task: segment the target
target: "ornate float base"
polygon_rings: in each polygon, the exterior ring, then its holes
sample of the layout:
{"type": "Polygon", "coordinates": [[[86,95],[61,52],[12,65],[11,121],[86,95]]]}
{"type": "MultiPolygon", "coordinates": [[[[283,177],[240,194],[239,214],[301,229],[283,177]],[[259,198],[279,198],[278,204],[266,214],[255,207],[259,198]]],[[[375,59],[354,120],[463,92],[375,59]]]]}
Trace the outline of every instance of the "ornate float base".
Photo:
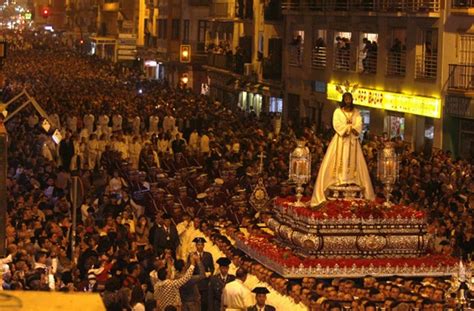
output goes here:
{"type": "Polygon", "coordinates": [[[426,228],[426,218],[424,213],[405,206],[395,206],[387,207],[382,204],[360,200],[341,200],[329,201],[325,204],[314,209],[310,208],[308,200],[304,201],[306,206],[297,206],[293,204],[295,198],[276,198],[273,217],[266,221],[267,225],[275,234],[276,241],[281,245],[290,247],[294,253],[304,256],[313,256],[331,258],[379,258],[402,257],[407,258],[425,255],[427,245],[426,228]]]}
{"type": "Polygon", "coordinates": [[[237,240],[237,246],[243,251],[269,269],[277,273],[286,278],[295,278],[310,277],[325,278],[348,277],[363,277],[369,275],[376,277],[386,277],[396,275],[400,276],[421,277],[430,276],[434,277],[451,276],[459,273],[459,268],[458,259],[441,255],[427,255],[416,258],[399,258],[395,257],[387,258],[360,258],[356,259],[352,258],[321,258],[301,257],[292,252],[290,248],[281,246],[276,243],[271,236],[252,236],[247,239],[237,240]]]}

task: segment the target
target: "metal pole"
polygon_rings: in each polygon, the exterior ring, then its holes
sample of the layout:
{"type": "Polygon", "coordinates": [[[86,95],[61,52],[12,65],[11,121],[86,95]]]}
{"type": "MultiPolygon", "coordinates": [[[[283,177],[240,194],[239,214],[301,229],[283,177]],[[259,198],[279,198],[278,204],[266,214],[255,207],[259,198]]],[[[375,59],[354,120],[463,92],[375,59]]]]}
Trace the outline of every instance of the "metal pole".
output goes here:
{"type": "Polygon", "coordinates": [[[7,191],[6,187],[7,169],[8,162],[7,161],[7,133],[2,121],[0,121],[0,257],[4,257],[6,254],[6,224],[7,214],[7,191]]]}
{"type": "Polygon", "coordinates": [[[74,260],[75,238],[76,236],[77,218],[77,211],[78,207],[82,204],[83,195],[83,187],[82,182],[79,176],[73,176],[72,181],[70,197],[72,202],[72,219],[71,242],[71,260],[74,260]]]}

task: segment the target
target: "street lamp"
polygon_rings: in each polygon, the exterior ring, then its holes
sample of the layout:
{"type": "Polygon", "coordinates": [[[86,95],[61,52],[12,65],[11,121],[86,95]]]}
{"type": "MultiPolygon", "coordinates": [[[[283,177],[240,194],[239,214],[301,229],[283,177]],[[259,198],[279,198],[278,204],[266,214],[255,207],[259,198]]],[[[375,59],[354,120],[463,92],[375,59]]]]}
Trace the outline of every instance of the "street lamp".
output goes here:
{"type": "Polygon", "coordinates": [[[308,147],[305,146],[306,142],[303,140],[297,140],[297,146],[290,155],[289,176],[289,181],[296,183],[296,195],[297,201],[293,204],[296,206],[304,206],[304,203],[301,202],[302,194],[304,189],[303,186],[305,184],[310,180],[311,176],[311,155],[308,147]]]}

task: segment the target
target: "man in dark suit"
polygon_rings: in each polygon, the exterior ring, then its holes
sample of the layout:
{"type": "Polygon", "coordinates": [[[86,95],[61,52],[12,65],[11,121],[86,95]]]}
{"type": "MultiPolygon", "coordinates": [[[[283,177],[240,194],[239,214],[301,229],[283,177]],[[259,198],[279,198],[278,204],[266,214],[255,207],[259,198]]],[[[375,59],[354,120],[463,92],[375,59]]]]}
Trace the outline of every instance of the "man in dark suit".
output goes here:
{"type": "MultiPolygon", "coordinates": [[[[200,259],[205,270],[206,277],[198,283],[198,287],[200,294],[201,298],[201,310],[208,310],[208,299],[204,299],[208,296],[208,288],[209,278],[214,272],[214,261],[211,253],[204,251],[204,243],[206,243],[205,239],[201,237],[197,237],[193,239],[196,247],[196,253],[200,259]]],[[[199,274],[199,266],[194,270],[194,274],[199,274]]]]}
{"type": "Polygon", "coordinates": [[[267,294],[271,292],[265,287],[256,287],[252,292],[256,294],[256,301],[257,303],[253,306],[247,308],[247,311],[276,311],[275,307],[266,304],[267,294]]]}
{"type": "Polygon", "coordinates": [[[208,297],[208,303],[209,311],[221,311],[221,303],[222,291],[225,285],[230,282],[235,280],[235,276],[228,274],[229,268],[231,262],[227,257],[222,257],[217,260],[217,262],[219,265],[219,273],[210,277],[208,289],[209,294],[208,297]]]}
{"type": "Polygon", "coordinates": [[[175,225],[171,221],[171,216],[167,214],[162,215],[163,220],[162,224],[157,225],[157,226],[153,233],[153,244],[156,254],[162,254],[164,251],[164,249],[171,249],[175,255],[179,242],[179,236],[175,225]]]}

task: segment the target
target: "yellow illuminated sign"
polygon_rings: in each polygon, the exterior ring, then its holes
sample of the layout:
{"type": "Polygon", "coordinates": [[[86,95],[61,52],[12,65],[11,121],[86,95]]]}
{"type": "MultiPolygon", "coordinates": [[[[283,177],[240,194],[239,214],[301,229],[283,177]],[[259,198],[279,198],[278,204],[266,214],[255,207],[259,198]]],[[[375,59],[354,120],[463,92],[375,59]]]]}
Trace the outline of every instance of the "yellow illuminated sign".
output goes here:
{"type": "MultiPolygon", "coordinates": [[[[352,92],[354,100],[354,104],[373,108],[382,109],[419,115],[434,118],[440,118],[441,110],[441,99],[432,97],[418,96],[363,88],[359,88],[352,92]]],[[[327,88],[327,99],[338,101],[341,101],[343,95],[336,89],[339,84],[332,83],[328,83],[327,88]]]]}

